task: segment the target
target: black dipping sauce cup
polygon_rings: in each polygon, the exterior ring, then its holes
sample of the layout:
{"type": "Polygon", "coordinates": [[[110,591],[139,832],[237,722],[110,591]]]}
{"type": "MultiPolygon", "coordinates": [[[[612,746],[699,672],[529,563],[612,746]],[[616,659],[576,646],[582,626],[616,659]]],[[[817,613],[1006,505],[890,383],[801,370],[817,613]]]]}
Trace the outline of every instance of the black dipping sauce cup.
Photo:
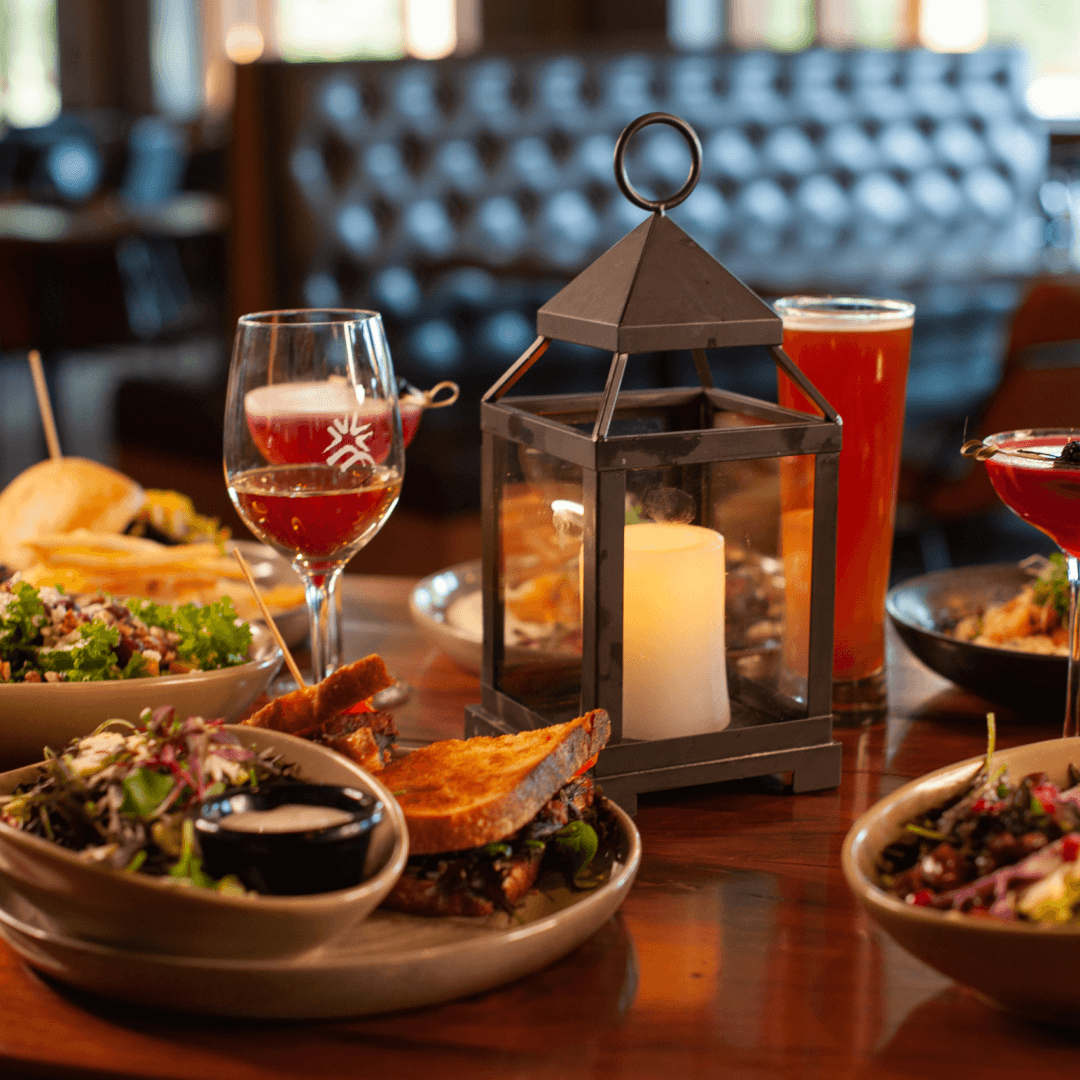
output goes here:
{"type": "Polygon", "coordinates": [[[384,816],[382,803],[358,789],[330,785],[290,783],[264,786],[258,789],[235,788],[203,802],[197,810],[194,825],[206,872],[216,879],[233,873],[246,888],[260,893],[278,895],[303,895],[351,888],[365,879],[364,869],[371,833],[384,816]],[[351,820],[328,827],[295,831],[254,832],[228,828],[222,823],[231,814],[271,810],[284,805],[308,805],[347,811],[351,820]]]}

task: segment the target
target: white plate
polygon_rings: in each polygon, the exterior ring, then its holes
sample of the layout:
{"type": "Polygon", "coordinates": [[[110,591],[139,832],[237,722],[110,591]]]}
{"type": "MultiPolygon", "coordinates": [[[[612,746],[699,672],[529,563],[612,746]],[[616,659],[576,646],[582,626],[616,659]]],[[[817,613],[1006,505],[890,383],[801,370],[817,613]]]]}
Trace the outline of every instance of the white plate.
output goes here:
{"type": "MultiPolygon", "coordinates": [[[[482,573],[480,560],[469,560],[424,578],[412,590],[409,600],[410,613],[419,630],[454,660],[471,671],[479,673],[482,660],[482,573]]],[[[505,629],[506,645],[506,659],[508,663],[534,663],[541,659],[566,660],[568,655],[554,650],[519,645],[520,639],[542,635],[545,628],[525,623],[507,612],[505,629]]]]}
{"type": "Polygon", "coordinates": [[[44,747],[61,750],[71,739],[87,735],[107,719],[118,718],[135,721],[144,708],[172,705],[180,715],[232,719],[238,715],[267,687],[282,662],[281,653],[265,626],[252,624],[253,640],[249,663],[219,670],[133,679],[74,683],[0,683],[0,759],[7,769],[40,761],[44,747]]]}
{"type": "Polygon", "coordinates": [[[283,1020],[358,1016],[424,1006],[483,991],[528,974],[560,958],[586,940],[614,914],[632,884],[640,859],[640,838],[630,818],[615,808],[623,835],[620,857],[607,883],[592,892],[546,896],[536,892],[527,901],[520,924],[502,915],[488,919],[428,918],[379,910],[332,943],[290,961],[242,961],[208,960],[137,953],[63,937],[50,929],[46,920],[31,908],[0,909],[0,936],[34,968],[63,983],[110,998],[136,1004],[215,1016],[283,1020]]]}

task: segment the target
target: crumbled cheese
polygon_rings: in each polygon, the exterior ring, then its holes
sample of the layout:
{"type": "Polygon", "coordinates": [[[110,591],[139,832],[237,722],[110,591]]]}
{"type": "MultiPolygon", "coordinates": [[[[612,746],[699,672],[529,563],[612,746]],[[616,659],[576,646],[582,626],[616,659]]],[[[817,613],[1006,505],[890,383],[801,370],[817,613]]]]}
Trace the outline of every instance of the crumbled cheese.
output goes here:
{"type": "Polygon", "coordinates": [[[125,737],[117,732],[100,732],[81,740],[78,744],[76,756],[71,760],[71,768],[78,775],[88,775],[98,769],[104,760],[123,749],[125,745],[125,737]]]}
{"type": "MultiPolygon", "coordinates": [[[[44,646],[39,649],[39,655],[44,653],[71,652],[78,642],[78,636],[76,633],[75,640],[64,641],[55,645],[48,646],[44,646]]],[[[69,639],[72,636],[68,635],[69,639]]]]}

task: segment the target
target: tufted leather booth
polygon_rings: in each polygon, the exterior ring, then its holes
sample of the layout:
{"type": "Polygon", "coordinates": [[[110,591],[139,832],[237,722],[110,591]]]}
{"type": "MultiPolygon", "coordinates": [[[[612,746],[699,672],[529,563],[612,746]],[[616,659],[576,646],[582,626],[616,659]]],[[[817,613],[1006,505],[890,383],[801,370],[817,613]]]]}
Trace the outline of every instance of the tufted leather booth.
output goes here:
{"type": "MultiPolygon", "coordinates": [[[[991,49],[958,57],[924,52],[848,52],[487,56],[427,63],[270,64],[238,69],[237,131],[250,120],[256,134],[236,141],[235,177],[238,244],[237,307],[355,305],[379,308],[385,316],[399,370],[417,384],[457,378],[472,401],[533,337],[535,309],[581,268],[632,228],[643,216],[616,191],[611,164],[615,137],[628,120],[653,109],[674,112],[694,124],[704,147],[702,179],[695,193],[671,215],[723,263],[766,296],[802,290],[910,297],[919,306],[909,405],[910,452],[932,455],[936,431],[984,399],[999,379],[1003,337],[1023,281],[1042,266],[1045,221],[1036,200],[1047,162],[1047,135],[1023,107],[1023,57],[1014,51],[991,49]]],[[[429,452],[419,442],[409,464],[434,482],[409,486],[433,510],[475,503],[476,416],[463,406],[426,421],[429,452]]],[[[648,194],[680,186],[690,160],[677,132],[653,126],[631,143],[631,179],[648,194]]],[[[772,368],[750,356],[723,354],[717,379],[734,389],[772,395],[772,368]]],[[[602,377],[604,365],[566,347],[544,366],[553,389],[567,389],[602,377]]],[[[643,358],[631,380],[692,379],[685,357],[643,358]]]]}

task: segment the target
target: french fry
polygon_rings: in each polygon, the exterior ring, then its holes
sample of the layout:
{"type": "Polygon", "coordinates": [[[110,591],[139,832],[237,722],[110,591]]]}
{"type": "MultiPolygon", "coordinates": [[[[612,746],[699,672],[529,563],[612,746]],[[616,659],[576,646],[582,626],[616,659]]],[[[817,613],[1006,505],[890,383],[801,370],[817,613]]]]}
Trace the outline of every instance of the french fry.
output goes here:
{"type": "Polygon", "coordinates": [[[83,529],[65,534],[45,534],[27,542],[41,561],[48,565],[103,569],[135,574],[144,571],[196,573],[211,577],[234,576],[234,568],[230,560],[222,556],[216,545],[209,543],[167,546],[139,538],[92,534],[83,529]]]}
{"type": "MultiPolygon", "coordinates": [[[[126,536],[92,534],[83,530],[77,533],[48,535],[34,540],[34,549],[40,561],[23,572],[23,579],[34,586],[57,586],[72,594],[103,592],[120,597],[142,597],[174,605],[186,603],[206,604],[227,596],[233,599],[239,617],[249,620],[259,618],[261,613],[246,587],[237,587],[243,576],[233,560],[222,557],[213,543],[164,547],[152,541],[126,536]]],[[[277,586],[263,592],[269,608],[277,614],[304,603],[303,587],[298,584],[277,586]]]]}

